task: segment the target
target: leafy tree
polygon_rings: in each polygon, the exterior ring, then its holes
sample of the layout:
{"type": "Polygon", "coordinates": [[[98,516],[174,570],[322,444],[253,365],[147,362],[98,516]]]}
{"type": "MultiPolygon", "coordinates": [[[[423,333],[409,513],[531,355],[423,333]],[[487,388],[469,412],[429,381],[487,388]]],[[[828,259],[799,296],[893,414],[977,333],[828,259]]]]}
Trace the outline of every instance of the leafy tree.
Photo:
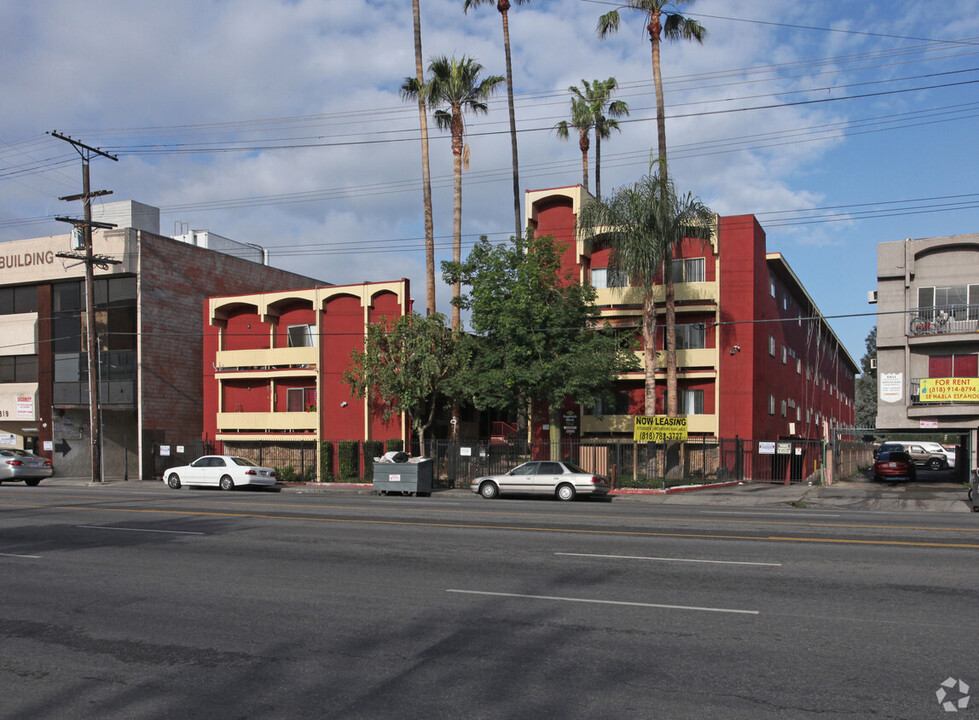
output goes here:
{"type": "MultiPolygon", "coordinates": [[[[427,83],[422,84],[415,78],[405,78],[402,88],[402,97],[409,98],[424,97],[429,107],[435,110],[434,115],[438,128],[451,132],[451,145],[454,158],[453,247],[453,262],[461,262],[462,165],[465,128],[464,113],[483,114],[487,112],[487,100],[505,80],[499,76],[490,76],[483,79],[478,78],[484,67],[478,62],[465,56],[459,59],[440,56],[431,60],[429,67],[431,77],[427,83]]],[[[452,330],[459,331],[461,322],[458,305],[454,303],[452,313],[452,330]]],[[[460,288],[457,283],[453,288],[453,300],[459,297],[460,288]]]]}
{"type": "MultiPolygon", "coordinates": [[[[645,392],[645,413],[651,415],[655,414],[656,323],[655,288],[656,281],[673,248],[686,238],[708,240],[715,222],[711,210],[692,194],[680,195],[672,182],[657,173],[645,177],[634,185],[617,189],[608,201],[592,200],[585,203],[578,215],[578,230],[589,237],[591,245],[606,244],[610,247],[609,266],[611,271],[628,278],[631,285],[638,286],[642,295],[642,331],[644,354],[645,392]]],[[[667,390],[667,415],[677,415],[675,320],[668,317],[666,330],[668,379],[667,390]],[[669,371],[671,364],[673,369],[672,382],[669,371]]]]}
{"type": "MultiPolygon", "coordinates": [[[[424,99],[421,93],[416,93],[421,136],[422,156],[423,196],[426,266],[426,315],[436,313],[434,247],[434,227],[429,155],[429,142],[427,116],[424,99]]],[[[424,83],[420,12],[420,0],[413,0],[413,18],[415,65],[415,76],[417,87],[421,87],[424,83]]]]}
{"type": "Polygon", "coordinates": [[[860,362],[862,374],[857,377],[855,385],[855,422],[857,427],[868,428],[876,427],[878,395],[877,370],[871,367],[870,360],[876,358],[877,352],[877,329],[875,325],[866,338],[866,352],[860,362]]]}
{"type": "MultiPolygon", "coordinates": [[[[659,171],[663,178],[667,177],[667,155],[665,121],[665,105],[661,72],[660,51],[663,38],[673,41],[684,40],[694,40],[701,44],[709,33],[698,21],[687,18],[676,10],[677,6],[693,2],[693,0],[626,0],[626,7],[642,12],[648,20],[647,29],[651,44],[656,106],[659,171]]],[[[615,9],[601,16],[598,21],[597,32],[600,38],[605,38],[617,31],[620,24],[619,10],[615,9]]]]}
{"type": "Polygon", "coordinates": [[[495,246],[482,237],[463,264],[443,263],[443,276],[447,282],[460,282],[469,289],[457,303],[471,314],[472,335],[465,336],[464,342],[472,347],[470,364],[464,377],[468,394],[477,409],[491,408],[520,413],[529,407],[548,408],[553,417],[568,398],[590,408],[598,396],[607,396],[618,374],[636,367],[635,357],[607,327],[599,328],[600,314],[595,304],[595,290],[561,271],[561,249],[551,236],[538,237],[529,232],[527,237],[495,246]]]}
{"type": "Polygon", "coordinates": [[[505,63],[511,148],[515,226],[515,236],[520,237],[523,233],[523,224],[521,214],[520,190],[518,164],[518,151],[513,91],[513,84],[508,14],[511,4],[523,5],[528,3],[532,0],[501,0],[464,0],[463,9],[466,14],[471,7],[490,4],[494,2],[501,16],[504,41],[505,63]]]}
{"type": "Polygon", "coordinates": [[[445,317],[438,313],[427,316],[411,313],[391,322],[386,320],[368,325],[364,351],[353,349],[350,365],[342,377],[357,398],[368,397],[381,408],[384,420],[401,411],[407,415],[412,428],[418,435],[421,451],[425,455],[425,433],[431,425],[437,408],[444,397],[455,396],[460,369],[466,365],[465,348],[445,325],[445,317]]]}
{"type": "Polygon", "coordinates": [[[589,132],[594,129],[595,135],[596,165],[595,169],[596,185],[596,196],[601,197],[600,184],[601,140],[610,138],[612,130],[619,130],[617,118],[629,115],[628,104],[621,100],[611,101],[611,95],[618,85],[614,77],[609,77],[606,81],[595,80],[591,83],[582,79],[583,90],[574,85],[568,89],[571,94],[571,122],[561,121],[555,127],[559,138],[568,139],[570,127],[579,131],[579,147],[582,152],[583,174],[583,187],[588,190],[588,153],[590,146],[589,132]]]}

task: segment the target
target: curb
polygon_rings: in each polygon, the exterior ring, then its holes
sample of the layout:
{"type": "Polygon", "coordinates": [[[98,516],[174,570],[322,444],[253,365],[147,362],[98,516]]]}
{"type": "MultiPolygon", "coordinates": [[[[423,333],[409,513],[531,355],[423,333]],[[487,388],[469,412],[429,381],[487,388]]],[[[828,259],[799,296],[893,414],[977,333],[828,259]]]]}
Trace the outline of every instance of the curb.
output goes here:
{"type": "Polygon", "coordinates": [[[661,495],[721,488],[741,485],[741,481],[730,481],[728,482],[699,485],[676,486],[672,488],[660,489],[630,488],[622,488],[610,491],[609,495],[661,495]]]}

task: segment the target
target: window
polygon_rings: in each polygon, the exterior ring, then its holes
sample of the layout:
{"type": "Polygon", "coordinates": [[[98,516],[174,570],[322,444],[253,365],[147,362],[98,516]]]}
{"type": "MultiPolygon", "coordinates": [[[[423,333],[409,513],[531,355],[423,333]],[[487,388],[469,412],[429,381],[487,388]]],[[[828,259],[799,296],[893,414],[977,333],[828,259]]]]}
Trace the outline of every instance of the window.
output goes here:
{"type": "Polygon", "coordinates": [[[769,341],[769,352],[772,357],[774,357],[776,353],[775,349],[776,345],[774,336],[770,336],[769,341]]]}
{"type": "Polygon", "coordinates": [[[932,308],[946,306],[950,306],[951,315],[953,320],[974,320],[979,319],[979,284],[942,287],[919,287],[918,292],[918,308],[932,308]]]}
{"type": "Polygon", "coordinates": [[[785,364],[787,363],[787,348],[783,344],[782,349],[782,363],[785,364]]]}
{"type": "Polygon", "coordinates": [[[703,414],[704,410],[704,391],[700,389],[689,390],[681,389],[680,394],[680,413],[688,415],[703,414]]]}
{"type": "Polygon", "coordinates": [[[37,288],[34,286],[21,286],[19,287],[12,287],[0,288],[0,315],[37,312],[37,288]]]}
{"type": "Polygon", "coordinates": [[[674,326],[677,350],[684,349],[702,349],[706,347],[705,342],[705,324],[701,323],[695,323],[691,324],[682,324],[674,326]]]}
{"type": "Polygon", "coordinates": [[[954,354],[954,355],[929,356],[929,377],[979,377],[979,357],[975,354],[954,354]]]}
{"type": "Polygon", "coordinates": [[[674,283],[683,282],[705,282],[705,258],[690,258],[688,259],[676,259],[671,261],[671,266],[672,278],[674,283]]]}
{"type": "Polygon", "coordinates": [[[563,474],[563,469],[560,464],[553,462],[542,462],[540,466],[539,474],[545,475],[559,474],[563,474]]]}
{"type": "Polygon", "coordinates": [[[311,324],[299,325],[288,326],[288,347],[316,347],[316,330],[315,325],[311,324]]]}
{"type": "Polygon", "coordinates": [[[769,414],[774,416],[775,412],[775,399],[774,395],[769,395],[769,414]]]}
{"type": "Polygon", "coordinates": [[[600,289],[618,287],[626,287],[628,284],[624,275],[616,269],[610,268],[594,268],[591,270],[592,284],[596,289],[600,289]]]}
{"type": "Polygon", "coordinates": [[[627,391],[621,390],[611,392],[611,398],[606,398],[600,397],[596,398],[595,406],[590,412],[594,415],[600,416],[607,415],[629,415],[629,395],[627,391]]]}
{"type": "Polygon", "coordinates": [[[34,383],[38,380],[36,355],[21,355],[17,356],[0,356],[0,383],[34,383]]]}
{"type": "Polygon", "coordinates": [[[770,293],[771,297],[775,298],[776,296],[776,291],[775,282],[773,277],[770,277],[770,293]]]}
{"type": "Polygon", "coordinates": [[[315,387],[306,387],[302,388],[287,388],[287,412],[311,412],[315,410],[315,387]]]}
{"type": "Polygon", "coordinates": [[[783,418],[787,417],[787,404],[785,400],[781,400],[781,415],[783,418]]]}
{"type": "Polygon", "coordinates": [[[801,358],[797,358],[796,365],[797,374],[801,375],[802,367],[801,362],[801,358]]]}

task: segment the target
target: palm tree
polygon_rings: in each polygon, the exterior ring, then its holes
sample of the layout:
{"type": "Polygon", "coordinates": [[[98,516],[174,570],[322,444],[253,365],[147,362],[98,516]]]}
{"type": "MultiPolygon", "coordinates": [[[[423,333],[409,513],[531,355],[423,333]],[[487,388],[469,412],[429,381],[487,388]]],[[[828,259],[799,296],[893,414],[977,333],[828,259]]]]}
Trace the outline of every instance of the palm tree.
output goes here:
{"type": "MultiPolygon", "coordinates": [[[[432,196],[430,174],[428,129],[424,98],[420,92],[416,95],[421,135],[425,242],[426,268],[426,315],[430,316],[436,313],[435,294],[434,231],[432,196]]],[[[424,84],[424,76],[421,35],[420,0],[413,0],[413,16],[416,82],[419,87],[424,84]]]]}
{"type": "Polygon", "coordinates": [[[515,236],[519,238],[523,232],[523,225],[521,215],[517,141],[513,93],[513,84],[508,17],[508,12],[512,4],[523,5],[528,3],[532,0],[506,0],[464,0],[463,9],[465,14],[472,7],[491,3],[495,1],[497,9],[501,15],[504,40],[505,64],[511,146],[515,227],[515,236]]]}
{"type": "Polygon", "coordinates": [[[588,200],[580,210],[577,219],[578,231],[587,236],[591,245],[601,243],[610,246],[609,270],[629,278],[630,285],[639,287],[642,297],[642,328],[645,382],[645,413],[655,415],[656,324],[655,281],[673,248],[686,238],[709,239],[715,219],[709,208],[691,194],[679,195],[674,185],[660,172],[645,177],[634,185],[617,189],[606,203],[596,199],[588,200]]]}
{"type": "MultiPolygon", "coordinates": [[[[461,263],[462,170],[465,127],[463,115],[467,112],[478,114],[487,112],[487,100],[505,80],[500,76],[490,76],[480,80],[479,76],[484,68],[479,62],[466,56],[459,59],[441,56],[431,59],[429,66],[430,79],[426,84],[419,83],[416,78],[405,78],[401,93],[408,99],[421,95],[433,111],[438,128],[450,131],[454,170],[453,238],[453,262],[461,263]]],[[[460,309],[454,301],[451,322],[453,331],[459,331],[461,326],[460,309]]],[[[458,282],[453,284],[453,301],[461,296],[461,287],[458,282]]]]}
{"type": "Polygon", "coordinates": [[[582,152],[583,172],[583,186],[588,191],[588,151],[590,147],[589,133],[593,128],[595,132],[596,164],[595,170],[596,182],[596,196],[600,198],[600,178],[601,140],[609,138],[613,129],[619,130],[617,117],[627,116],[629,112],[628,105],[623,101],[611,101],[611,93],[617,86],[615,78],[611,77],[604,81],[595,80],[591,83],[582,79],[583,91],[576,86],[568,87],[571,94],[571,122],[561,121],[555,127],[559,138],[568,139],[571,127],[579,131],[579,146],[582,152]]]}
{"type": "MultiPolygon", "coordinates": [[[[708,35],[707,30],[697,21],[685,17],[676,10],[676,6],[693,2],[693,0],[626,0],[626,5],[645,14],[648,19],[647,29],[652,47],[652,61],[656,102],[658,151],[660,170],[663,179],[667,179],[667,157],[665,123],[665,108],[661,73],[660,46],[664,35],[667,40],[695,40],[700,44],[708,35]]],[[[618,30],[620,22],[619,10],[612,10],[599,18],[597,29],[598,36],[604,39],[618,30]]]]}
{"type": "Polygon", "coordinates": [[[554,127],[559,138],[568,140],[572,129],[578,130],[579,146],[582,156],[582,184],[586,191],[589,187],[588,156],[590,145],[590,132],[594,126],[594,117],[591,107],[586,103],[577,87],[573,86],[568,90],[577,96],[571,99],[571,121],[562,120],[554,127]]]}

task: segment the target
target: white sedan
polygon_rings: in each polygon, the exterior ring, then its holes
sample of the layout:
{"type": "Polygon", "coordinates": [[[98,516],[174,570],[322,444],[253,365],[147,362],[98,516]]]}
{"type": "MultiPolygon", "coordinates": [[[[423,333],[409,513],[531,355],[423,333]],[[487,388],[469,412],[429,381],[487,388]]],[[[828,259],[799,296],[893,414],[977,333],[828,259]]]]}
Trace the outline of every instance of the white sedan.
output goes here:
{"type": "Polygon", "coordinates": [[[568,501],[572,500],[578,495],[603,496],[609,493],[610,485],[607,479],[603,476],[588,472],[569,462],[541,461],[530,461],[518,466],[506,474],[477,477],[471,483],[471,490],[490,500],[504,494],[540,494],[554,496],[561,500],[568,501]]]}
{"type": "Polygon", "coordinates": [[[178,489],[183,485],[198,485],[219,487],[224,490],[231,490],[237,486],[250,485],[271,487],[276,485],[276,471],[271,468],[259,466],[245,458],[223,455],[209,455],[200,457],[189,465],[171,468],[164,472],[163,478],[170,488],[178,489]]]}

